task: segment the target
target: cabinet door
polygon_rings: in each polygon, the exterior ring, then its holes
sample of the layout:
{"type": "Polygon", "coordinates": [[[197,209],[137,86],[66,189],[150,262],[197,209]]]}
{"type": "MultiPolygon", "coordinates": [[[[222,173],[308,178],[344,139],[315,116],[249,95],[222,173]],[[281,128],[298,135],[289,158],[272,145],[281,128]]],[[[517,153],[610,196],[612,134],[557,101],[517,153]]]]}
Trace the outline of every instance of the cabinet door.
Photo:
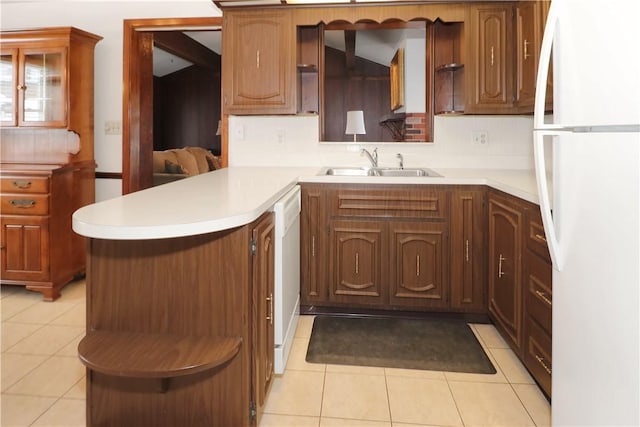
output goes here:
{"type": "Polygon", "coordinates": [[[271,214],[265,216],[254,226],[252,239],[255,244],[253,264],[253,322],[253,340],[254,350],[252,353],[253,361],[255,402],[259,421],[273,377],[274,359],[274,302],[273,298],[275,277],[274,267],[274,225],[273,218],[271,214]]]}
{"type": "Polygon", "coordinates": [[[465,112],[474,113],[508,113],[513,103],[513,76],[512,53],[512,5],[470,5],[467,11],[467,18],[465,22],[469,24],[468,46],[469,70],[466,89],[467,97],[465,112]]]}
{"type": "Polygon", "coordinates": [[[533,112],[538,59],[538,54],[541,42],[541,36],[537,2],[526,1],[524,2],[518,2],[516,6],[516,78],[516,103],[520,110],[525,108],[533,112]]]}
{"type": "Polygon", "coordinates": [[[301,305],[308,305],[328,302],[328,291],[326,278],[327,258],[328,254],[327,247],[327,227],[325,217],[325,191],[322,187],[312,186],[302,186],[301,221],[301,305]]]}
{"type": "Polygon", "coordinates": [[[330,236],[331,245],[330,270],[332,274],[331,280],[330,299],[335,302],[342,303],[352,303],[358,305],[381,305],[387,302],[387,293],[383,281],[386,276],[386,271],[383,266],[384,228],[385,224],[381,222],[351,221],[333,221],[331,225],[330,236]]]}
{"type": "Polygon", "coordinates": [[[48,248],[49,244],[48,217],[30,216],[3,216],[1,220],[1,243],[2,251],[1,265],[2,279],[9,281],[45,281],[49,279],[49,265],[48,248]]]}
{"type": "Polygon", "coordinates": [[[67,101],[67,71],[66,67],[67,55],[66,48],[26,48],[19,51],[18,103],[18,126],[66,127],[67,101]]]}
{"type": "Polygon", "coordinates": [[[223,38],[223,93],[225,113],[232,114],[267,114],[272,113],[291,114],[296,112],[295,81],[295,35],[289,11],[266,12],[259,11],[250,13],[236,12],[225,13],[224,26],[227,30],[223,38]]]}
{"type": "Polygon", "coordinates": [[[512,342],[512,346],[516,349],[520,349],[522,341],[522,277],[521,266],[523,214],[519,208],[500,198],[490,197],[489,208],[489,313],[499,328],[503,330],[512,342]]]}
{"type": "Polygon", "coordinates": [[[17,122],[17,104],[18,70],[18,53],[17,49],[7,49],[3,48],[0,52],[0,92],[1,96],[0,101],[0,125],[5,126],[16,126],[17,122]]]}
{"type": "Polygon", "coordinates": [[[390,304],[401,306],[430,307],[448,307],[448,298],[447,249],[447,227],[446,223],[404,222],[391,222],[389,228],[391,254],[390,258],[391,278],[390,304]]]}
{"type": "Polygon", "coordinates": [[[452,192],[451,209],[451,308],[460,311],[486,311],[486,256],[485,252],[486,244],[486,235],[485,194],[485,190],[457,190],[452,192]]]}

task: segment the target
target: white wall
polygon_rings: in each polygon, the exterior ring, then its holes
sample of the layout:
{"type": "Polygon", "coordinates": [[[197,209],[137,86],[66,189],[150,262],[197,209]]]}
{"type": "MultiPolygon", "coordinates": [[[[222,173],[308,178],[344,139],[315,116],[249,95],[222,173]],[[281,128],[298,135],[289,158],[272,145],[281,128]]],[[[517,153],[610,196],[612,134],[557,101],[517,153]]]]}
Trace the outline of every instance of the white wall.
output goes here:
{"type": "MultiPolygon", "coordinates": [[[[2,29],[55,26],[74,26],[104,37],[97,45],[95,51],[95,149],[99,172],[122,172],[122,140],[120,135],[108,136],[104,134],[105,121],[122,120],[123,34],[123,20],[143,18],[221,16],[220,12],[211,0],[66,1],[60,0],[37,1],[23,0],[2,0],[0,23],[2,29]]],[[[531,168],[531,119],[527,117],[435,117],[435,144],[368,144],[380,147],[381,164],[395,163],[395,152],[403,152],[406,166],[419,165],[435,167],[468,167],[531,168]],[[472,146],[470,132],[474,130],[485,130],[489,132],[489,144],[485,147],[472,146]]],[[[317,117],[279,117],[231,117],[230,154],[231,165],[330,165],[364,163],[353,144],[345,143],[319,144],[317,117]],[[237,126],[244,128],[244,137],[238,137],[237,126]]],[[[97,180],[97,199],[102,200],[122,194],[120,180],[97,180]]]]}
{"type": "Polygon", "coordinates": [[[396,166],[395,153],[403,153],[406,167],[417,166],[437,168],[478,168],[533,169],[532,132],[532,118],[528,116],[479,116],[435,117],[435,144],[418,143],[319,143],[318,116],[306,116],[231,116],[229,122],[229,146],[230,164],[236,166],[258,165],[271,166],[318,166],[367,165],[367,160],[359,155],[359,149],[363,147],[372,149],[378,146],[380,166],[396,166]],[[489,143],[484,146],[473,145],[472,140],[472,131],[487,131],[489,143]]]}
{"type": "MultiPolygon", "coordinates": [[[[95,47],[95,107],[94,111],[95,129],[95,155],[98,166],[97,170],[101,172],[122,172],[122,135],[104,135],[104,125],[106,121],[122,121],[123,65],[123,20],[131,19],[177,17],[205,17],[222,16],[220,11],[211,0],[162,1],[143,0],[131,1],[67,1],[59,0],[37,1],[24,0],[20,1],[1,0],[0,26],[3,30],[39,27],[62,26],[74,26],[104,37],[95,47]]],[[[101,200],[121,195],[121,180],[101,179],[96,182],[96,199],[101,200]]]]}

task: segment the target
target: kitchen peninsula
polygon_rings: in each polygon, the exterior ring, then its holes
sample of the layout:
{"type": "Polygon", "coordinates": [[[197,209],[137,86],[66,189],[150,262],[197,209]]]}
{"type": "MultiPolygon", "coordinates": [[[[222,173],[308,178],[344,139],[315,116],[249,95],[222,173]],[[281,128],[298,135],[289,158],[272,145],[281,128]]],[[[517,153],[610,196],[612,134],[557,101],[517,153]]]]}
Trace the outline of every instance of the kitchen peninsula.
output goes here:
{"type": "MultiPolygon", "coordinates": [[[[252,168],[223,169],[87,206],[73,213],[73,229],[88,238],[87,287],[87,333],[79,347],[79,355],[87,367],[87,425],[158,425],[254,425],[267,396],[272,376],[268,332],[269,304],[262,300],[261,290],[273,281],[273,222],[270,207],[297,183],[304,185],[344,184],[396,186],[400,188],[486,186],[529,203],[537,202],[535,180],[531,171],[437,170],[443,176],[431,178],[381,177],[342,177],[318,175],[319,168],[252,168]]],[[[521,331],[521,311],[516,309],[514,325],[521,331]]],[[[517,333],[518,344],[522,346],[525,335],[517,333]]],[[[512,318],[507,315],[506,324],[510,330],[512,318]]]]}

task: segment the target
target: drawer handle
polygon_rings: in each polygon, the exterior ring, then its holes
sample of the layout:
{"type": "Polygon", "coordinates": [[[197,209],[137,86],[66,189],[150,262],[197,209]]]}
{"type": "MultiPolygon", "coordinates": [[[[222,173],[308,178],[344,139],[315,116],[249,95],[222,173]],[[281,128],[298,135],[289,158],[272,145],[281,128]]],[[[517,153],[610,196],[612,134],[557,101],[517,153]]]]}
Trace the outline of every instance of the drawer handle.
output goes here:
{"type": "Polygon", "coordinates": [[[358,275],[359,273],[359,254],[360,253],[356,252],[355,257],[355,274],[358,275]]]}
{"type": "Polygon", "coordinates": [[[545,370],[550,376],[552,372],[550,367],[548,367],[546,363],[544,358],[536,354],[535,357],[536,359],[539,363],[545,370]]]}
{"type": "Polygon", "coordinates": [[[552,306],[552,301],[548,298],[546,293],[538,290],[536,290],[535,293],[536,295],[550,306],[552,306]]]}
{"type": "Polygon", "coordinates": [[[30,181],[24,180],[15,180],[17,181],[13,181],[13,185],[18,188],[21,189],[26,189],[30,188],[32,184],[30,181]]]}
{"type": "Polygon", "coordinates": [[[15,207],[20,208],[31,208],[35,206],[36,202],[35,200],[29,199],[15,199],[10,201],[10,204],[15,207]]]}
{"type": "Polygon", "coordinates": [[[312,237],[312,257],[315,257],[316,255],[316,239],[315,235],[313,236],[312,237]]]}
{"type": "Polygon", "coordinates": [[[544,235],[539,234],[535,234],[535,238],[541,241],[546,243],[547,241],[544,235]]]}

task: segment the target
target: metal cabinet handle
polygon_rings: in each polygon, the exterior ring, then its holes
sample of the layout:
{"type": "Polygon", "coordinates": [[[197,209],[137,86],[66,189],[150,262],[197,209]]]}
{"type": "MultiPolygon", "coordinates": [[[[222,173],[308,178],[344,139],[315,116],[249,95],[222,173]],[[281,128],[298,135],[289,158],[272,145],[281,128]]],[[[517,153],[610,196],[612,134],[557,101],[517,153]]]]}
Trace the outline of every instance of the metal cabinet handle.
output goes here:
{"type": "Polygon", "coordinates": [[[359,253],[356,252],[355,257],[355,274],[359,274],[359,253]]]}
{"type": "Polygon", "coordinates": [[[539,234],[535,234],[535,236],[534,237],[539,240],[545,243],[547,242],[546,237],[543,235],[539,234]]]}
{"type": "Polygon", "coordinates": [[[416,258],[416,276],[420,276],[420,255],[417,255],[416,258]]]}
{"type": "Polygon", "coordinates": [[[261,68],[260,67],[260,52],[258,49],[256,52],[256,61],[257,69],[261,68]]]}
{"type": "Polygon", "coordinates": [[[550,306],[552,306],[552,300],[547,297],[546,293],[538,290],[536,290],[535,293],[537,296],[550,306]]]}
{"type": "Polygon", "coordinates": [[[494,46],[491,46],[490,51],[490,65],[493,66],[494,64],[494,46]]]}
{"type": "Polygon", "coordinates": [[[316,237],[314,236],[312,236],[312,257],[315,257],[316,255],[316,237]]]}
{"type": "Polygon", "coordinates": [[[498,273],[498,277],[501,278],[504,274],[505,276],[505,271],[504,273],[502,269],[503,261],[504,261],[507,259],[503,257],[501,253],[499,256],[499,264],[498,269],[499,269],[498,273]]]}
{"type": "Polygon", "coordinates": [[[526,60],[530,57],[531,57],[531,54],[528,53],[528,45],[531,43],[525,39],[523,45],[524,43],[524,55],[523,59],[526,60]]]}
{"type": "Polygon", "coordinates": [[[13,181],[14,188],[15,187],[16,187],[20,189],[26,189],[30,188],[32,184],[31,181],[21,180],[15,180],[17,181],[13,181]]]}
{"type": "Polygon", "coordinates": [[[15,199],[10,201],[10,204],[15,207],[20,208],[31,208],[35,206],[36,205],[36,201],[31,199],[15,199]]]}
{"type": "Polygon", "coordinates": [[[550,376],[552,372],[552,371],[550,367],[548,367],[546,363],[544,358],[536,354],[534,357],[536,357],[535,358],[545,370],[550,376]]]}
{"type": "Polygon", "coordinates": [[[266,318],[270,323],[272,326],[273,322],[274,304],[273,293],[271,293],[266,299],[267,302],[269,307],[269,312],[266,318]]]}
{"type": "Polygon", "coordinates": [[[468,238],[465,242],[465,261],[468,262],[469,262],[469,242],[468,238]]]}

